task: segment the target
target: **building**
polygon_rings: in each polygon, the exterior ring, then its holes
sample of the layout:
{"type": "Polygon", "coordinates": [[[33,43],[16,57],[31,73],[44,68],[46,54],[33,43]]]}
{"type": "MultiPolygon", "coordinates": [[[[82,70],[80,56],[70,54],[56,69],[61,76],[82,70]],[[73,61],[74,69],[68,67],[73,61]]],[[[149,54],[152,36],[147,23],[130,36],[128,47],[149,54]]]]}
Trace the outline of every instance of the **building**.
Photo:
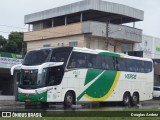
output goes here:
{"type": "Polygon", "coordinates": [[[17,64],[21,64],[22,60],[22,56],[20,55],[8,53],[0,52],[0,100],[13,100],[15,99],[16,87],[16,83],[15,78],[14,80],[12,75],[11,77],[10,69],[12,66],[17,64]]]}
{"type": "Polygon", "coordinates": [[[149,58],[153,59],[154,65],[154,75],[155,73],[154,78],[155,82],[154,82],[155,84],[160,86],[160,38],[155,37],[146,35],[143,35],[142,38],[142,43],[136,43],[134,46],[134,50],[135,52],[138,51],[138,53],[141,53],[141,57],[149,58]]]}
{"type": "Polygon", "coordinates": [[[135,23],[139,21],[143,21],[144,17],[144,12],[140,10],[127,6],[100,0],[86,0],[82,1],[63,6],[43,11],[31,14],[25,15],[25,24],[29,24],[29,31],[24,34],[24,39],[27,43],[27,51],[31,50],[35,48],[54,46],[70,46],[85,47],[93,49],[106,49],[110,51],[121,52],[128,51],[132,51],[134,43],[140,43],[142,40],[142,30],[135,28],[135,23]],[[133,23],[133,27],[126,26],[125,23],[133,23]]]}
{"type": "Polygon", "coordinates": [[[147,58],[156,59],[160,59],[160,38],[152,37],[154,36],[143,35],[142,38],[142,43],[135,43],[134,47],[134,51],[143,51],[143,57],[147,58]]]}

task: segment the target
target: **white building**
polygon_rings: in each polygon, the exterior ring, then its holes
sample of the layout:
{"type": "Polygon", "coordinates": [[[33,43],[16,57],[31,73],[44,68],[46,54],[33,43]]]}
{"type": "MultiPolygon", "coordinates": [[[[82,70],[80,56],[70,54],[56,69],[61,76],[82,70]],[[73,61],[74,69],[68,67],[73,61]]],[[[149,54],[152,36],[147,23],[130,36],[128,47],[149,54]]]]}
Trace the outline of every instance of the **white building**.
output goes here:
{"type": "Polygon", "coordinates": [[[134,51],[142,51],[143,53],[143,57],[150,58],[152,58],[154,62],[154,83],[155,85],[159,85],[160,87],[160,38],[158,38],[146,35],[143,35],[142,38],[142,43],[135,43],[134,47],[134,51]]]}
{"type": "Polygon", "coordinates": [[[143,35],[142,38],[142,43],[135,43],[134,47],[134,51],[143,51],[143,57],[155,59],[160,59],[160,38],[158,38],[146,35],[143,35]]]}

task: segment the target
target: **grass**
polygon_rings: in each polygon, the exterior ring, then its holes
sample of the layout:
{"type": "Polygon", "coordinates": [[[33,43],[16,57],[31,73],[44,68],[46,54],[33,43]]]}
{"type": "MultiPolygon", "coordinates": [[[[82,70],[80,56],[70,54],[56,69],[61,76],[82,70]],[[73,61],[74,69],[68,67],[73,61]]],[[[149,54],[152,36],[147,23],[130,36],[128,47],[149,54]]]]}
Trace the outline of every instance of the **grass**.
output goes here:
{"type": "MultiPolygon", "coordinates": [[[[158,118],[137,118],[123,117],[68,117],[66,118],[62,117],[64,118],[60,117],[48,117],[44,118],[18,118],[18,120],[159,120],[160,118],[156,117],[158,118]]],[[[0,120],[17,120],[17,118],[0,118],[0,120]]]]}

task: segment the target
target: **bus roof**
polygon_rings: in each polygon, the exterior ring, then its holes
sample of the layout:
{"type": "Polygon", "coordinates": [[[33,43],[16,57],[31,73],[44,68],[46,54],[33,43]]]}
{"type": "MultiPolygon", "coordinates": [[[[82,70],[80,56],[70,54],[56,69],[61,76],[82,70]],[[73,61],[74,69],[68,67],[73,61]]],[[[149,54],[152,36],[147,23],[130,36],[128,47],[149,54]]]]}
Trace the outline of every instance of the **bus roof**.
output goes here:
{"type": "Polygon", "coordinates": [[[134,56],[130,56],[126,54],[121,53],[117,53],[104,50],[96,49],[95,50],[86,48],[74,47],[45,47],[43,48],[39,48],[31,50],[32,51],[36,50],[49,49],[64,48],[73,48],[73,51],[86,53],[95,54],[106,53],[110,53],[112,57],[113,56],[121,56],[122,58],[135,59],[141,60],[152,61],[152,59],[146,58],[136,57],[134,56]]]}
{"type": "Polygon", "coordinates": [[[114,55],[112,56],[118,55],[122,57],[122,58],[135,59],[141,60],[152,61],[152,59],[148,58],[144,58],[140,57],[130,56],[126,54],[121,53],[117,53],[103,50],[97,49],[93,50],[93,49],[84,48],[74,47],[73,51],[81,52],[86,53],[96,54],[105,53],[110,53],[114,55]]]}

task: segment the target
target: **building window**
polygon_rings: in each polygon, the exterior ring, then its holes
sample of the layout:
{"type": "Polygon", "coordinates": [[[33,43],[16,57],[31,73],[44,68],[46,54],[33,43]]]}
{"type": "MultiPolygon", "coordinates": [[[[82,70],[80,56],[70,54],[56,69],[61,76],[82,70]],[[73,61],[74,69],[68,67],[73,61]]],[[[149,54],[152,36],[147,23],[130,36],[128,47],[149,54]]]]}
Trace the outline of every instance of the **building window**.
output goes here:
{"type": "Polygon", "coordinates": [[[78,46],[78,42],[69,42],[69,46],[72,47],[77,47],[78,46]]]}
{"type": "Polygon", "coordinates": [[[47,44],[43,45],[43,47],[51,47],[51,45],[50,44],[47,44]]]}
{"type": "Polygon", "coordinates": [[[58,46],[64,46],[64,43],[58,43],[58,46]]]}
{"type": "Polygon", "coordinates": [[[93,49],[99,49],[99,40],[95,40],[94,43],[93,49]]]}
{"type": "Polygon", "coordinates": [[[43,29],[51,28],[52,26],[52,19],[47,20],[43,21],[43,29]]]}

